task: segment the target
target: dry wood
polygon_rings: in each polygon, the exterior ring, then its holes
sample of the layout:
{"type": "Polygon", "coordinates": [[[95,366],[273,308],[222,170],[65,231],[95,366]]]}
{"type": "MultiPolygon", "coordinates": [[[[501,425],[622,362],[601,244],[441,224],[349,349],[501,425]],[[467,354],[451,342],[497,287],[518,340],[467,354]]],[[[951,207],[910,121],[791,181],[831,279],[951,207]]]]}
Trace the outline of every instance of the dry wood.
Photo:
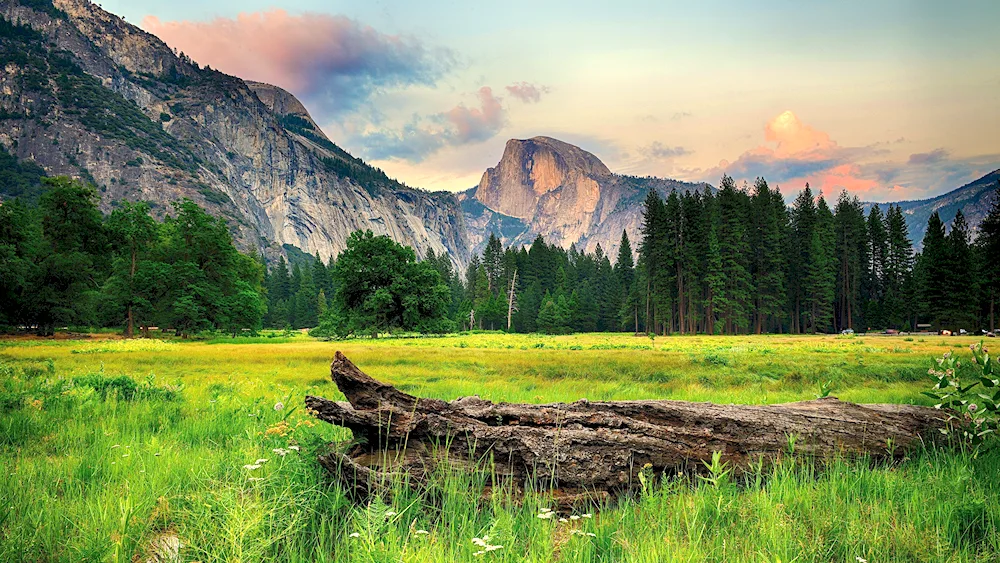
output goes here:
{"type": "Polygon", "coordinates": [[[307,395],[306,405],[318,419],[351,429],[358,443],[345,454],[334,453],[321,457],[321,463],[364,496],[393,472],[405,472],[416,482],[445,457],[452,466],[469,466],[492,459],[497,477],[512,478],[520,487],[529,482],[535,487],[556,488],[568,494],[590,492],[605,495],[631,488],[643,466],[649,464],[655,473],[696,468],[720,451],[724,462],[738,470],[760,460],[768,463],[788,453],[790,437],[794,438],[794,454],[826,459],[837,456],[901,457],[909,449],[924,442],[941,439],[947,416],[937,409],[911,405],[877,404],[859,405],[830,398],[775,405],[724,405],[665,400],[525,404],[493,403],[474,396],[448,401],[413,397],[366,375],[338,351],[331,366],[332,379],[350,402],[337,402],[307,395]]]}

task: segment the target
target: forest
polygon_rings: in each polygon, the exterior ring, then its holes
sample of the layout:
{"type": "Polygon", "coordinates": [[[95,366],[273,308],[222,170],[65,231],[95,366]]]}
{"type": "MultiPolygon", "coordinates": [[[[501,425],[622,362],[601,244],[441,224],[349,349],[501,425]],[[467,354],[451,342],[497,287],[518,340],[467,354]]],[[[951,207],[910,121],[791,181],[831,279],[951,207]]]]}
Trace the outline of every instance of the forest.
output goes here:
{"type": "Polygon", "coordinates": [[[421,259],[410,248],[369,232],[352,233],[346,251],[328,261],[293,251],[266,269],[262,258],[238,252],[224,220],[214,218],[190,200],[176,202],[162,223],[153,219],[147,204],[121,202],[106,217],[99,212],[95,189],[65,178],[46,178],[38,197],[0,204],[0,328],[35,330],[44,336],[63,326],[120,328],[127,336],[159,326],[185,336],[204,331],[254,334],[259,328],[314,329],[315,336],[369,336],[402,331],[437,333],[473,329],[526,333],[627,332],[657,334],[832,333],[847,330],[994,330],[1000,272],[1000,196],[975,234],[959,210],[948,228],[937,213],[931,215],[920,252],[916,253],[899,206],[866,205],[843,192],[832,206],[806,184],[790,206],[764,179],[739,187],[726,175],[717,190],[674,192],[664,199],[651,190],[644,203],[641,239],[633,243],[624,231],[614,259],[599,246],[589,253],[548,244],[541,235],[529,246],[505,248],[494,234],[464,272],[455,270],[451,257],[431,251],[421,259]]]}
{"type": "Polygon", "coordinates": [[[163,222],[154,220],[146,203],[119,202],[106,217],[99,211],[97,190],[65,177],[44,178],[43,192],[36,206],[14,198],[0,206],[0,329],[34,329],[39,335],[50,336],[57,327],[120,327],[127,337],[154,327],[169,327],[182,336],[208,330],[225,331],[234,335],[259,329],[267,304],[261,284],[265,269],[259,258],[238,252],[224,220],[213,217],[189,199],[176,202],[163,222]]]}

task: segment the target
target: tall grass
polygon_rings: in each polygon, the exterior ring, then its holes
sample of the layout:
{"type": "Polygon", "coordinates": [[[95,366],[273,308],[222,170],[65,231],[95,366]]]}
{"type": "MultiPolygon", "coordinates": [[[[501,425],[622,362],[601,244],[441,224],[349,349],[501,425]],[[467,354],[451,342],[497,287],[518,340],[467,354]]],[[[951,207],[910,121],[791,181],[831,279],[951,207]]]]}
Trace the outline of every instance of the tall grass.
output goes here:
{"type": "Polygon", "coordinates": [[[75,341],[43,346],[6,346],[0,356],[0,561],[144,561],[156,537],[179,537],[184,561],[1000,561],[1000,456],[920,451],[896,467],[839,461],[821,471],[793,459],[737,482],[721,475],[710,481],[680,474],[651,481],[642,493],[607,506],[579,507],[558,517],[538,518],[552,504],[543,494],[519,499],[501,493],[485,494],[486,474],[440,468],[417,490],[395,482],[389,501],[373,500],[356,506],[314,460],[328,443],[351,438],[347,430],[315,422],[300,407],[305,393],[342,398],[328,379],[328,359],[338,347],[372,375],[407,388],[411,393],[447,398],[474,393],[497,400],[553,401],[589,398],[703,398],[726,402],[769,402],[813,397],[816,386],[838,375],[834,394],[857,399],[915,401],[924,385],[911,372],[954,341],[892,342],[890,347],[872,339],[835,340],[834,338],[655,339],[654,349],[591,347],[650,345],[649,339],[603,335],[544,338],[489,335],[335,344],[297,340],[285,344],[182,343],[160,349],[157,344],[128,344],[92,352],[75,341]],[[471,541],[488,535],[488,544],[504,546],[475,557],[482,548],[471,541]],[[857,352],[859,340],[877,351],[857,352]],[[892,351],[895,346],[912,346],[912,353],[892,351]],[[727,363],[706,360],[707,354],[724,357],[727,363]]]}

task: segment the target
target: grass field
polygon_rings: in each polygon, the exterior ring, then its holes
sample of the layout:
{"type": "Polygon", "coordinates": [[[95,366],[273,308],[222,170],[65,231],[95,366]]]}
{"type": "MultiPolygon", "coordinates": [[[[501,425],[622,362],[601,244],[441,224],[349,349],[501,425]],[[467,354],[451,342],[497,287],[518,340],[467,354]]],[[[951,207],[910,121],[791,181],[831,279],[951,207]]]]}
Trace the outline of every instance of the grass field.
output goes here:
{"type": "Polygon", "coordinates": [[[435,500],[401,486],[389,505],[354,506],[314,462],[327,443],[351,438],[346,430],[315,422],[300,408],[305,393],[342,399],[329,377],[329,361],[338,348],[369,374],[416,395],[449,399],[474,393],[491,400],[530,402],[662,398],[733,403],[771,403],[815,398],[825,384],[841,399],[859,402],[928,402],[919,394],[933,383],[926,373],[934,358],[949,350],[968,356],[969,338],[860,336],[660,337],[602,334],[559,336],[462,334],[440,337],[323,343],[304,336],[194,342],[135,340],[0,341],[0,557],[2,561],[146,561],[155,546],[180,540],[183,561],[763,561],[1000,561],[1000,454],[917,452],[899,466],[876,467],[860,462],[839,462],[821,472],[791,458],[778,467],[738,483],[671,476],[616,505],[590,508],[591,519],[541,519],[538,511],[551,506],[542,495],[517,500],[479,495],[485,476],[444,472],[434,476],[435,500]],[[483,548],[471,540],[485,537],[500,548],[476,556],[483,548]]]}

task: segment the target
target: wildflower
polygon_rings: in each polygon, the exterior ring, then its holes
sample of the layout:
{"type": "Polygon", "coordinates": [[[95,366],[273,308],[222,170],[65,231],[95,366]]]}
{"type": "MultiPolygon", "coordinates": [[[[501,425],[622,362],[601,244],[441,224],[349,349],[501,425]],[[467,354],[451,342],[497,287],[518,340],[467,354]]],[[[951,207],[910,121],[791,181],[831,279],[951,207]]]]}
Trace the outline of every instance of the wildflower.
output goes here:
{"type": "Polygon", "coordinates": [[[269,459],[260,458],[255,461],[255,464],[263,464],[269,461],[267,460],[269,459]]]}
{"type": "Polygon", "coordinates": [[[397,512],[393,511],[387,511],[385,514],[386,517],[391,517],[397,515],[397,512]]]}
{"type": "Polygon", "coordinates": [[[427,530],[419,529],[414,532],[417,535],[428,535],[429,533],[427,530]]]}
{"type": "Polygon", "coordinates": [[[575,521],[580,519],[580,516],[575,515],[571,515],[573,516],[570,516],[570,519],[575,521]]]}
{"type": "Polygon", "coordinates": [[[583,518],[588,518],[588,519],[592,518],[592,514],[591,513],[587,513],[582,515],[583,518]]]}
{"type": "Polygon", "coordinates": [[[274,409],[275,411],[279,411],[283,409],[284,408],[284,404],[283,403],[279,401],[274,405],[274,409]]]}
{"type": "Polygon", "coordinates": [[[244,469],[251,470],[255,470],[260,468],[261,466],[258,464],[248,464],[243,466],[244,469]]]}
{"type": "Polygon", "coordinates": [[[968,406],[968,409],[970,413],[974,413],[978,410],[978,406],[975,404],[973,403],[968,406]]]}
{"type": "Polygon", "coordinates": [[[537,515],[537,518],[542,519],[550,519],[554,517],[556,513],[549,511],[545,512],[542,512],[537,515]]]}
{"type": "Polygon", "coordinates": [[[247,479],[249,480],[247,481],[254,482],[262,481],[265,480],[261,477],[252,477],[247,479]]]}
{"type": "Polygon", "coordinates": [[[559,518],[558,522],[559,521],[561,523],[566,523],[569,521],[565,518],[559,518]]]}
{"type": "Polygon", "coordinates": [[[480,556],[491,551],[501,549],[504,547],[501,545],[493,545],[489,544],[489,536],[485,536],[482,538],[473,538],[471,542],[482,548],[482,549],[472,554],[475,556],[480,556]]]}
{"type": "Polygon", "coordinates": [[[282,448],[274,448],[276,449],[272,449],[272,452],[281,457],[284,457],[289,451],[289,450],[282,448]]]}
{"type": "Polygon", "coordinates": [[[868,563],[866,559],[862,558],[861,556],[857,556],[856,559],[858,563],[868,563]]]}
{"type": "Polygon", "coordinates": [[[358,532],[354,532],[350,534],[349,535],[348,537],[352,538],[356,538],[360,537],[360,534],[358,532]]]}
{"type": "Polygon", "coordinates": [[[300,447],[296,445],[289,445],[287,450],[298,451],[300,450],[300,447]]]}

